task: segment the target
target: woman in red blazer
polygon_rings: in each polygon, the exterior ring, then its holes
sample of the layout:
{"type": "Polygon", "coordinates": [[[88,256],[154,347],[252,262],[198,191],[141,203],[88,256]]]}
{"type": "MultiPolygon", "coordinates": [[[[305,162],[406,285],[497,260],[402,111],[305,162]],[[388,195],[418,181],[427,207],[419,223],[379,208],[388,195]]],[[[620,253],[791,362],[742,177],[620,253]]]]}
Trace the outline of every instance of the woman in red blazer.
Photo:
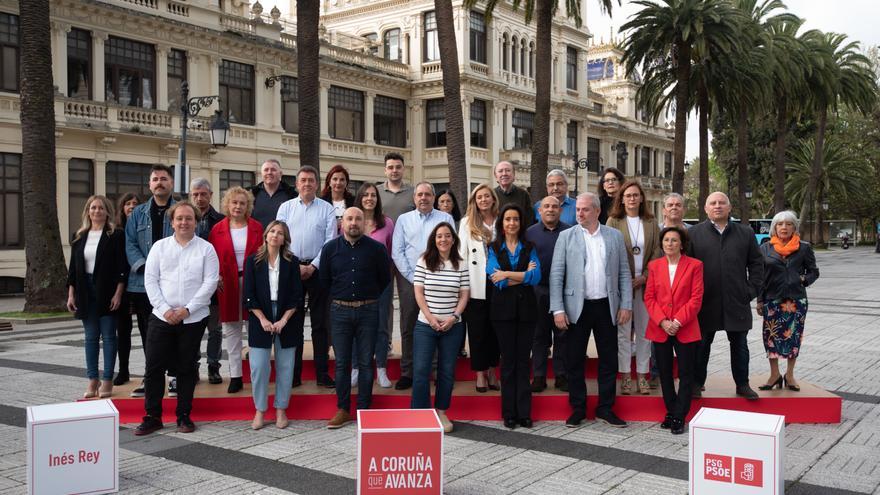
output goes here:
{"type": "Polygon", "coordinates": [[[228,216],[215,225],[209,235],[208,240],[213,246],[219,259],[220,279],[217,293],[224,343],[229,357],[230,381],[228,388],[228,393],[235,393],[243,389],[242,376],[242,333],[248,313],[243,307],[242,290],[242,277],[245,258],[257,252],[263,241],[262,225],[251,217],[254,199],[251,193],[240,187],[232,187],[225,192],[222,202],[222,210],[228,216]]]}
{"type": "Polygon", "coordinates": [[[660,428],[670,429],[672,434],[683,434],[684,422],[689,411],[693,389],[693,370],[701,335],[697,315],[702,305],[703,289],[703,266],[701,261],[685,255],[688,241],[687,232],[681,227],[667,227],[660,232],[660,240],[664,256],[649,263],[644,299],[649,315],[646,337],[654,343],[662,391],[667,413],[660,428]],[[673,350],[678,360],[679,388],[676,394],[672,370],[673,366],[673,350]]]}

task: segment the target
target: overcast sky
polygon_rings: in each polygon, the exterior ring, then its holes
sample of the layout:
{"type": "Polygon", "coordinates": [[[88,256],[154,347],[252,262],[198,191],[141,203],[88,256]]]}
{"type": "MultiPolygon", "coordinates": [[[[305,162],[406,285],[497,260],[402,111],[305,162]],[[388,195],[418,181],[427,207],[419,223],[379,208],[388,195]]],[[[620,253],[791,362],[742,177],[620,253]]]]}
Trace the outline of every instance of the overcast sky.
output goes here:
{"type": "MultiPolygon", "coordinates": [[[[817,29],[847,34],[850,39],[860,41],[863,48],[880,44],[880,32],[874,23],[880,18],[880,0],[784,0],[790,12],[806,20],[804,29],[817,29]]],[[[624,0],[623,5],[615,8],[611,20],[599,11],[599,0],[581,0],[587,3],[588,14],[587,25],[597,40],[602,39],[607,41],[612,27],[616,35],[618,27],[626,22],[627,18],[638,10],[638,6],[629,1],[624,0]]],[[[695,116],[688,127],[687,148],[687,155],[689,159],[698,155],[698,134],[695,116]]]]}

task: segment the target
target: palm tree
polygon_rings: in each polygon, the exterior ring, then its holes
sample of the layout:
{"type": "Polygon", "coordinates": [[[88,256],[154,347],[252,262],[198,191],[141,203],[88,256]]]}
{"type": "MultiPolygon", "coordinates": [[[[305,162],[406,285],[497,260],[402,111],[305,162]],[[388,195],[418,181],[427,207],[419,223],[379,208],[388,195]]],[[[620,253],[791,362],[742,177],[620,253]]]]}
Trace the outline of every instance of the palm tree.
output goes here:
{"type": "MultiPolygon", "coordinates": [[[[535,111],[530,178],[531,188],[530,193],[533,201],[538,201],[543,197],[549,156],[550,114],[552,83],[552,22],[558,7],[558,2],[554,0],[526,0],[524,7],[522,0],[513,0],[513,10],[517,11],[523,5],[526,24],[530,24],[533,18],[536,18],[535,68],[535,111]]],[[[564,0],[567,16],[572,19],[577,27],[581,26],[580,8],[581,0],[564,0]]],[[[487,0],[485,8],[485,17],[489,20],[499,0],[487,0]]],[[[610,15],[615,0],[598,0],[602,11],[610,15]]],[[[465,0],[465,7],[473,8],[480,0],[465,0]]],[[[617,0],[618,6],[621,0],[617,0]]]]}
{"type": "MultiPolygon", "coordinates": [[[[687,113],[691,106],[691,93],[696,90],[698,108],[702,111],[701,119],[706,137],[707,122],[710,102],[708,80],[704,78],[701,85],[693,86],[692,70],[696,64],[706,71],[715,58],[731,53],[740,41],[740,13],[726,0],[640,0],[635,2],[643,8],[620,28],[628,33],[624,46],[623,62],[629,75],[641,72],[644,83],[637,94],[637,104],[646,109],[649,117],[655,119],[673,103],[675,112],[675,126],[673,176],[673,190],[679,193],[683,191],[687,113]]],[[[705,169],[702,175],[707,175],[708,152],[701,153],[701,166],[705,169]]],[[[703,136],[701,148],[707,151],[708,139],[703,136]]]]}
{"type": "Polygon", "coordinates": [[[297,30],[297,83],[300,96],[298,114],[300,126],[299,131],[299,155],[300,163],[304,165],[311,165],[320,171],[320,101],[319,56],[320,46],[319,31],[320,3],[316,0],[298,0],[296,4],[297,30]]]}
{"type": "Polygon", "coordinates": [[[20,80],[22,149],[22,175],[23,191],[26,268],[24,311],[29,312],[63,311],[66,294],[66,272],[57,215],[45,213],[57,211],[56,186],[54,91],[52,77],[52,64],[50,30],[50,0],[21,0],[19,6],[21,29],[21,76],[20,80]]]}
{"type": "MultiPolygon", "coordinates": [[[[831,136],[824,144],[820,158],[821,167],[816,175],[814,168],[816,152],[820,152],[817,147],[817,138],[806,141],[790,152],[785,184],[786,194],[794,204],[803,201],[814,201],[819,204],[831,197],[844,198],[858,197],[867,193],[866,186],[873,174],[871,166],[864,160],[856,156],[853,149],[831,136]]],[[[819,229],[819,235],[810,239],[819,244],[823,243],[822,229],[819,229]]],[[[823,209],[819,208],[816,224],[821,225],[823,209]]],[[[802,215],[801,220],[806,220],[802,215]]]]}
{"type": "Polygon", "coordinates": [[[467,198],[469,188],[467,182],[467,162],[463,121],[459,65],[453,15],[453,8],[451,0],[435,0],[435,14],[437,19],[438,37],[438,46],[440,54],[444,95],[444,108],[446,132],[447,159],[449,164],[449,173],[450,187],[457,198],[467,198]]]}
{"type": "MultiPolygon", "coordinates": [[[[843,34],[833,33],[811,36],[807,42],[814,51],[814,59],[820,65],[806,78],[810,89],[809,103],[817,116],[817,130],[812,170],[803,200],[801,211],[801,220],[813,219],[815,209],[815,192],[818,186],[823,166],[824,146],[829,108],[835,112],[839,104],[844,104],[866,115],[871,111],[877,100],[878,87],[869,59],[859,52],[859,42],[846,42],[847,36],[843,34]]],[[[813,230],[817,238],[821,231],[819,222],[813,222],[813,230]]]]}

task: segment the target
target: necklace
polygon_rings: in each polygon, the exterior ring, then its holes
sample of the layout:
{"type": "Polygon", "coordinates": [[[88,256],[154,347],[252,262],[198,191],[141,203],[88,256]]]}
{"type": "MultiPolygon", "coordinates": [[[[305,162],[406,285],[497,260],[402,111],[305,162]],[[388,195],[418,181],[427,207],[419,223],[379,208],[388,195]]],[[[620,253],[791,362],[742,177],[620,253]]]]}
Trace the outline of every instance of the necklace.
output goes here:
{"type": "Polygon", "coordinates": [[[637,245],[639,241],[639,238],[641,234],[642,225],[641,224],[641,219],[640,216],[637,223],[638,227],[636,234],[632,239],[633,246],[631,250],[633,255],[639,255],[641,252],[641,248],[637,245]]]}

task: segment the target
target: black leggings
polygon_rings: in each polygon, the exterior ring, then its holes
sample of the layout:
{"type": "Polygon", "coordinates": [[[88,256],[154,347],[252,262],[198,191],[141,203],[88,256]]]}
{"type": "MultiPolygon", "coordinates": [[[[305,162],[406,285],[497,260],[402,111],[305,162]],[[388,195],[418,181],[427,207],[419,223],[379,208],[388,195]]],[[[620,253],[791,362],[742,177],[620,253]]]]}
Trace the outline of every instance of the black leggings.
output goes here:
{"type": "Polygon", "coordinates": [[[119,374],[129,375],[129,362],[131,346],[131,336],[133,328],[132,321],[132,306],[130,293],[123,291],[120,307],[117,314],[117,341],[119,368],[119,374]]]}

